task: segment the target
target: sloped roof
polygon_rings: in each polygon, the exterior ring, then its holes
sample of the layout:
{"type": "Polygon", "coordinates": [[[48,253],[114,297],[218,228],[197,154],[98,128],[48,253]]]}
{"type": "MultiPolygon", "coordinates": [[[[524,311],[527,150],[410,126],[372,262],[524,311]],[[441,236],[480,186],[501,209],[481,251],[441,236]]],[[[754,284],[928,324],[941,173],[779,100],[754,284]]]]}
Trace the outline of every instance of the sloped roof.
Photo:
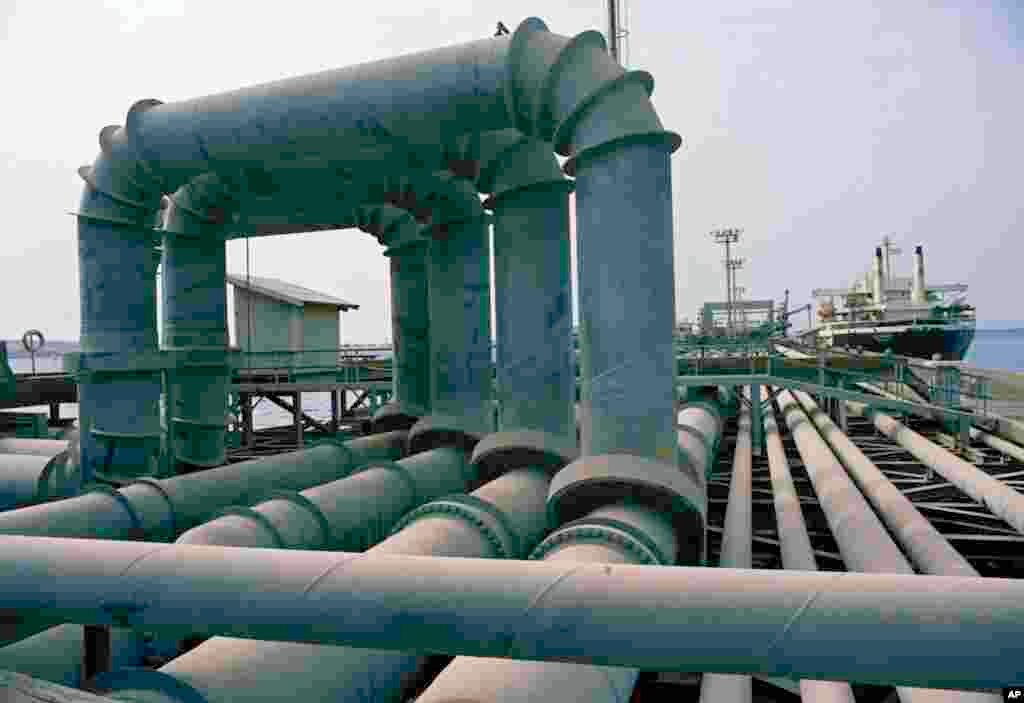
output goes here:
{"type": "Polygon", "coordinates": [[[358,309],[359,305],[327,294],[318,292],[301,286],[276,279],[267,277],[252,277],[248,279],[244,276],[232,274],[227,274],[226,279],[232,284],[243,289],[250,289],[250,281],[252,291],[291,304],[301,306],[307,303],[333,305],[342,310],[358,309]]]}

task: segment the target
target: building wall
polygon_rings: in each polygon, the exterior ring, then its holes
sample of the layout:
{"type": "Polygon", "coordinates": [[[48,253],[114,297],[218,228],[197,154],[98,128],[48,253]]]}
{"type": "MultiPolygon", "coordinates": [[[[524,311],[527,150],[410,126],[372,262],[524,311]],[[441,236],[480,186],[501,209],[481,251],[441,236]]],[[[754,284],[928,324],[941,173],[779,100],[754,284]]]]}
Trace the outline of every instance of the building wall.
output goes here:
{"type": "MultiPolygon", "coordinates": [[[[301,344],[302,326],[302,308],[235,286],[235,312],[237,344],[242,351],[249,351],[250,337],[249,333],[250,307],[249,301],[251,300],[251,316],[252,322],[251,351],[256,352],[298,350],[301,344]]],[[[260,357],[256,357],[252,360],[255,365],[260,357]]]]}
{"type": "Polygon", "coordinates": [[[335,350],[339,345],[339,310],[333,305],[311,304],[307,303],[304,307],[302,340],[303,350],[310,350],[303,354],[305,364],[320,366],[332,366],[336,363],[337,351],[325,352],[318,352],[314,350],[335,350]]]}

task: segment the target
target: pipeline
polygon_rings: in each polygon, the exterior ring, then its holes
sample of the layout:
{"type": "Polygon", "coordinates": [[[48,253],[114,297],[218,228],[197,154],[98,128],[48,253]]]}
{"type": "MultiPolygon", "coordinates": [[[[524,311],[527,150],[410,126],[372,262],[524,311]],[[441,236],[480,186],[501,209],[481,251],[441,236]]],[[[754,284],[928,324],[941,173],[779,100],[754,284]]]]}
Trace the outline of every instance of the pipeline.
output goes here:
{"type": "Polygon", "coordinates": [[[873,506],[892,534],[920,570],[928,574],[954,576],[979,576],[978,572],[969,563],[931,524],[879,469],[861,451],[806,394],[796,392],[797,397],[811,420],[873,506]]]}
{"type": "Polygon", "coordinates": [[[246,461],[168,479],[144,479],[117,490],[96,489],[77,497],[0,513],[0,533],[6,534],[129,539],[142,535],[158,539],[172,539],[181,532],[211,517],[218,511],[232,505],[248,505],[264,498],[273,490],[301,490],[344,476],[368,461],[397,459],[403,454],[406,432],[396,431],[352,440],[343,444],[329,441],[308,449],[260,459],[246,461]]]}
{"type": "MultiPolygon", "coordinates": [[[[792,435],[844,561],[852,571],[913,575],[915,572],[821,435],[816,431],[804,409],[812,407],[813,401],[800,391],[784,391],[779,394],[780,407],[792,435]]],[[[990,695],[969,693],[953,694],[949,692],[901,686],[897,689],[901,700],[907,703],[942,700],[979,701],[996,701],[990,695]]],[[[820,418],[828,419],[816,405],[820,418]]]]}
{"type": "Polygon", "coordinates": [[[970,433],[971,438],[977,441],[981,441],[988,446],[1019,462],[1024,462],[1024,448],[1010,441],[976,428],[971,428],[970,433]]]}
{"type": "MultiPolygon", "coordinates": [[[[788,570],[817,571],[812,547],[800,506],[800,500],[794,484],[772,407],[769,405],[763,419],[768,460],[783,568],[788,570]]],[[[846,682],[800,679],[799,684],[801,699],[807,703],[855,703],[851,686],[846,682]]],[[[762,401],[770,399],[766,388],[762,387],[761,392],[762,401]]]]}
{"type": "MultiPolygon", "coordinates": [[[[157,671],[114,671],[97,677],[96,686],[118,700],[152,700],[153,691],[166,691],[169,677],[178,688],[196,692],[193,697],[160,699],[172,703],[226,703],[239,700],[275,702],[290,699],[344,703],[367,701],[396,703],[423,662],[416,653],[215,637],[157,671]],[[238,685],[245,681],[244,692],[238,685]]],[[[522,557],[546,531],[544,503],[550,479],[545,471],[520,468],[486,484],[468,496],[454,496],[429,503],[408,514],[384,541],[367,551],[365,555],[423,555],[485,558],[522,557]]]]}
{"type": "Polygon", "coordinates": [[[73,496],[80,492],[83,482],[78,430],[72,430],[65,440],[14,438],[0,438],[0,511],[73,496]]]}
{"type": "MultiPolygon", "coordinates": [[[[705,492],[703,467],[709,446],[717,445],[721,421],[716,407],[703,403],[682,409],[680,415],[696,423],[694,427],[686,425],[679,431],[680,440],[700,437],[703,441],[679,447],[679,470],[665,464],[633,456],[613,455],[583,457],[567,466],[554,478],[548,500],[548,513],[561,525],[532,552],[531,559],[557,563],[648,564],[696,563],[702,557],[705,492]],[[623,493],[631,497],[621,503],[623,493]]],[[[470,656],[456,658],[417,699],[418,703],[486,701],[490,703],[520,700],[525,690],[533,698],[546,700],[626,703],[638,677],[637,669],[491,659],[470,656]]]]}
{"type": "Polygon", "coordinates": [[[666,671],[702,671],[826,678],[874,683],[975,689],[1007,686],[1017,677],[1024,650],[1024,582],[1015,579],[760,570],[419,557],[34,537],[4,536],[0,538],[0,599],[17,608],[48,608],[55,615],[83,623],[116,624],[169,633],[196,628],[201,634],[441,653],[582,663],[666,671]]]}
{"type": "Polygon", "coordinates": [[[973,499],[989,508],[993,514],[1003,519],[1019,532],[1024,533],[1024,495],[1018,492],[947,450],[936,445],[890,416],[859,403],[847,402],[852,413],[869,418],[882,434],[895,441],[912,454],[921,462],[933,470],[973,499]]]}
{"type": "MultiPolygon", "coordinates": [[[[750,410],[743,403],[740,413],[724,527],[720,552],[719,567],[751,569],[752,553],[752,447],[750,410]]],[[[752,700],[752,681],[750,675],[722,674],[708,673],[702,677],[699,699],[702,703],[740,703],[752,700]]],[[[751,402],[761,402],[760,398],[751,398],[751,402]]]]}

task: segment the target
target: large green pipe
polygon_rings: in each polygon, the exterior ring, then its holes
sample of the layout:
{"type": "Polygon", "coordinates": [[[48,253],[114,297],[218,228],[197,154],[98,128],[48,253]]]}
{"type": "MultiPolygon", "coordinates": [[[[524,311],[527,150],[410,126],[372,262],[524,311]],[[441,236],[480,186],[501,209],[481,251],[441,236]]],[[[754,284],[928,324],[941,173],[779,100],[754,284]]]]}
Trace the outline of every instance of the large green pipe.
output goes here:
{"type": "MultiPolygon", "coordinates": [[[[800,391],[783,391],[778,396],[779,404],[830,527],[844,561],[851,571],[913,575],[915,571],[828,445],[815,428],[801,404],[811,409],[813,401],[800,391]]],[[[899,686],[899,698],[906,703],[945,701],[994,701],[993,697],[982,694],[958,693],[930,689],[899,686]]]]}
{"type": "Polygon", "coordinates": [[[356,551],[378,542],[403,514],[420,504],[448,494],[464,491],[473,475],[464,452],[454,448],[439,448],[392,462],[370,462],[354,475],[296,493],[282,493],[250,508],[233,508],[220,517],[191,529],[178,538],[177,543],[297,549],[336,549],[356,551]]]}
{"type": "Polygon", "coordinates": [[[0,513],[0,534],[128,539],[142,534],[151,539],[171,539],[181,532],[213,516],[218,511],[229,506],[253,504],[275,490],[302,490],[346,475],[369,460],[395,460],[403,454],[406,432],[395,431],[339,443],[327,442],[312,448],[265,458],[237,463],[168,479],[141,481],[117,490],[95,490],[78,497],[0,513]]]}
{"type": "Polygon", "coordinates": [[[12,607],[41,609],[83,623],[118,624],[170,634],[196,628],[201,634],[403,650],[410,653],[445,653],[631,667],[659,671],[704,671],[849,680],[872,683],[977,689],[1007,686],[1017,677],[1024,650],[1024,581],[1013,579],[729,569],[423,557],[12,536],[0,536],[0,599],[12,607]]]}
{"type": "MultiPolygon", "coordinates": [[[[156,671],[115,671],[97,678],[96,685],[117,699],[153,703],[226,703],[238,701],[276,703],[283,700],[341,703],[398,703],[405,683],[416,672],[422,661],[417,653],[215,637],[156,671]],[[168,690],[170,678],[178,688],[199,693],[199,697],[185,698],[159,692],[168,690]]],[[[522,557],[546,531],[545,502],[549,480],[545,472],[527,469],[513,471],[479,488],[469,496],[456,496],[422,506],[406,517],[389,538],[367,551],[368,555],[426,555],[456,557],[522,557]]],[[[429,649],[428,640],[420,643],[429,649]]]]}

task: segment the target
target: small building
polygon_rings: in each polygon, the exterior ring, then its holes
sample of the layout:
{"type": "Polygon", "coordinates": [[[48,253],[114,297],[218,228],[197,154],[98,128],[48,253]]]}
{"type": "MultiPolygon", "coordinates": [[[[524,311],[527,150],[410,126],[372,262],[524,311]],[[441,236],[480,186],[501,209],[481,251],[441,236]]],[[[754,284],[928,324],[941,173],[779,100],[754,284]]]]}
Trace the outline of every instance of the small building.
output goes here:
{"type": "Polygon", "coordinates": [[[234,286],[235,326],[237,347],[244,352],[256,352],[250,361],[255,368],[279,367],[291,364],[306,366],[336,367],[339,345],[339,312],[358,309],[358,305],[329,295],[276,279],[264,277],[250,277],[228,274],[227,281],[234,286]],[[293,355],[258,354],[259,352],[303,352],[293,355]]]}

